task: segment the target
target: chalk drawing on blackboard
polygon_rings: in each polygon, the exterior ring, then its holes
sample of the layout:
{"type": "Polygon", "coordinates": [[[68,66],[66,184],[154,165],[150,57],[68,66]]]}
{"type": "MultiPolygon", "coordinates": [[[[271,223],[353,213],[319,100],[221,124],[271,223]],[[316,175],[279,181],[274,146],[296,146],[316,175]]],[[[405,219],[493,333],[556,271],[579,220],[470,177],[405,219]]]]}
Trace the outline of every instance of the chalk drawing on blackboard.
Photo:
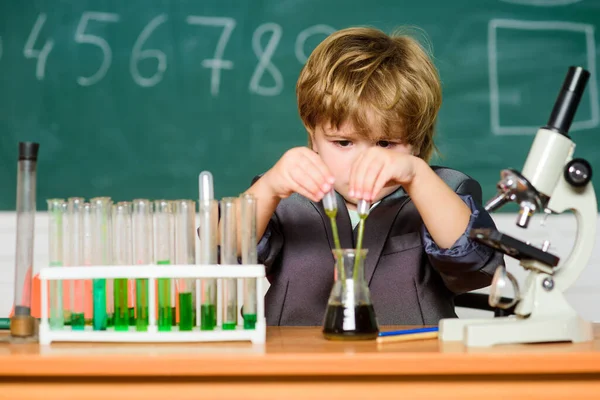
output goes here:
{"type": "Polygon", "coordinates": [[[583,33],[586,46],[586,65],[584,66],[590,73],[587,91],[590,101],[590,118],[586,120],[574,121],[571,127],[571,131],[575,131],[597,127],[600,123],[600,109],[598,99],[598,94],[596,70],[594,29],[594,25],[561,21],[529,21],[505,19],[491,19],[488,25],[488,63],[490,98],[491,131],[496,135],[511,135],[534,134],[540,126],[520,126],[501,124],[498,73],[497,29],[567,31],[583,33]]]}
{"type": "Polygon", "coordinates": [[[254,33],[252,39],[252,47],[255,54],[259,61],[251,78],[249,89],[251,93],[256,93],[263,96],[276,96],[282,92],[284,85],[283,77],[280,71],[271,61],[273,56],[282,36],[282,27],[275,23],[264,23],[257,28],[254,33]],[[265,72],[268,72],[274,81],[274,86],[262,86],[260,82],[265,72]],[[263,34],[270,34],[268,42],[265,49],[262,48],[261,41],[263,34]]]}
{"type": "Polygon", "coordinates": [[[560,6],[564,6],[580,2],[583,0],[499,0],[506,3],[510,3],[524,5],[539,6],[543,7],[560,6]]]}
{"type": "Polygon", "coordinates": [[[322,24],[318,24],[307,28],[298,34],[295,45],[295,53],[298,60],[302,64],[306,63],[308,58],[304,50],[304,45],[308,38],[313,35],[320,34],[327,36],[335,32],[334,28],[330,26],[322,24]]]}

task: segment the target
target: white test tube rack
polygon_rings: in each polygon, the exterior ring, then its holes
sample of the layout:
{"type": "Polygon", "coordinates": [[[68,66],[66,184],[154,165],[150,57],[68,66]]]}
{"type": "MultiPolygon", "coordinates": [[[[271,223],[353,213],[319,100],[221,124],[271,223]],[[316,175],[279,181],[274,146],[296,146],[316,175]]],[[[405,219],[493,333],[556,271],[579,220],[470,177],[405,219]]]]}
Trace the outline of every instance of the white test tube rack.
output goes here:
{"type": "MultiPolygon", "coordinates": [[[[254,344],[264,344],[266,339],[266,323],[263,299],[265,270],[264,265],[171,265],[167,267],[152,265],[133,265],[113,266],[98,266],[46,267],[42,268],[39,275],[41,287],[41,319],[39,329],[39,343],[44,346],[54,342],[209,342],[234,341],[250,341],[254,344]],[[170,331],[158,331],[156,317],[157,313],[156,300],[156,281],[160,278],[218,279],[231,278],[256,278],[257,290],[257,318],[255,329],[244,329],[239,326],[234,330],[222,330],[219,325],[211,331],[201,330],[197,325],[190,331],[179,331],[177,326],[172,326],[170,331]],[[120,278],[133,279],[147,278],[149,282],[148,295],[148,312],[149,318],[147,331],[137,331],[135,326],[131,326],[128,331],[115,331],[113,327],[100,331],[95,330],[90,326],[85,326],[84,330],[72,330],[70,326],[65,326],[59,330],[50,329],[48,310],[49,310],[49,293],[48,282],[52,280],[71,280],[114,279],[120,278]]],[[[196,313],[200,315],[200,304],[196,303],[196,313]]]]}

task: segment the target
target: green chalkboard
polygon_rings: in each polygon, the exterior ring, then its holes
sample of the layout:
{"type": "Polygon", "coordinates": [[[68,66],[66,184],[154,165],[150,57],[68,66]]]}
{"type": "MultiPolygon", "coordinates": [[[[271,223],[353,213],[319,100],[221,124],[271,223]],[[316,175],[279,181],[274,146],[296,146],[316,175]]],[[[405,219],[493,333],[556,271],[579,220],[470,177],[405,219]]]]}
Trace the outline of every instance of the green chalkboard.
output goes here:
{"type": "Polygon", "coordinates": [[[537,127],[545,125],[568,66],[581,65],[593,73],[571,131],[577,146],[576,155],[586,158],[596,167],[600,165],[598,85],[596,66],[600,52],[595,30],[600,24],[600,0],[379,0],[371,2],[356,0],[127,0],[3,1],[0,5],[0,210],[15,210],[17,142],[27,140],[40,142],[38,209],[45,209],[45,198],[106,195],[120,201],[136,198],[197,198],[197,176],[202,169],[214,172],[216,197],[236,195],[245,189],[253,176],[268,169],[288,147],[306,144],[306,136],[296,111],[294,85],[306,56],[330,31],[354,25],[370,25],[389,31],[401,25],[419,26],[427,33],[443,81],[444,99],[438,127],[438,143],[444,157],[433,161],[463,170],[481,182],[487,199],[494,193],[500,170],[509,167],[521,169],[537,127]]]}

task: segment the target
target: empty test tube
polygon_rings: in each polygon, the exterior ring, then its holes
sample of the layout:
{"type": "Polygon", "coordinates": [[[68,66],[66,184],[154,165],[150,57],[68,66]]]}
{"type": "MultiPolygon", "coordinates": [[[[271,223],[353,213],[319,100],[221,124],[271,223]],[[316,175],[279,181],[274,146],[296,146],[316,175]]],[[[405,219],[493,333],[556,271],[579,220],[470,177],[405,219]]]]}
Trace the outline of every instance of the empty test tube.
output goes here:
{"type": "MultiPolygon", "coordinates": [[[[156,200],[154,204],[154,240],[156,263],[158,265],[167,266],[171,264],[172,256],[172,211],[170,202],[163,200],[156,200]]],[[[171,279],[167,278],[158,278],[158,302],[159,306],[158,315],[158,331],[170,331],[172,323],[171,284],[171,279]]]]}
{"type": "MultiPolygon", "coordinates": [[[[202,171],[199,176],[199,210],[200,216],[199,229],[200,251],[199,261],[201,265],[216,265],[218,260],[217,246],[218,224],[218,202],[214,199],[213,182],[213,178],[211,173],[207,171],[202,171]]],[[[201,282],[201,320],[200,324],[201,330],[212,330],[215,328],[217,319],[217,283],[216,279],[203,279],[201,282]]]]}
{"type": "MultiPolygon", "coordinates": [[[[195,202],[191,200],[177,200],[173,202],[174,207],[175,229],[175,263],[178,265],[191,265],[195,264],[195,231],[194,227],[195,223],[195,202]]],[[[195,279],[178,279],[177,284],[179,304],[179,331],[191,331],[195,323],[194,312],[195,279]]]]}
{"type": "MultiPolygon", "coordinates": [[[[47,202],[48,207],[49,227],[48,233],[49,237],[49,263],[50,267],[63,267],[63,220],[65,208],[64,207],[65,204],[64,199],[48,199],[47,202]]],[[[63,301],[62,280],[50,280],[50,328],[59,330],[64,327],[63,301]]]]}
{"type": "MultiPolygon", "coordinates": [[[[153,231],[152,208],[151,202],[146,199],[134,199],[133,204],[132,226],[133,252],[133,260],[135,265],[148,265],[153,263],[153,231]]],[[[136,298],[135,323],[137,331],[147,331],[149,322],[148,309],[149,305],[148,300],[148,279],[144,278],[136,279],[136,298]]]]}
{"type": "MultiPolygon", "coordinates": [[[[118,202],[113,207],[114,248],[114,265],[128,266],[132,264],[131,219],[132,206],[130,202],[118,202]]],[[[127,331],[129,327],[129,310],[128,279],[124,278],[120,278],[114,280],[114,322],[115,330],[120,331],[127,331]]]]}
{"type": "MultiPolygon", "coordinates": [[[[72,197],[68,199],[68,209],[69,249],[68,266],[83,266],[83,211],[84,199],[79,197],[72,197]]],[[[85,325],[85,280],[70,280],[69,285],[70,311],[71,319],[71,326],[73,330],[83,330],[85,325]]]]}
{"type": "MultiPolygon", "coordinates": [[[[222,199],[221,204],[221,226],[220,237],[221,263],[225,265],[230,265],[237,264],[237,244],[236,203],[237,199],[233,197],[227,197],[222,199]]],[[[228,278],[223,281],[223,315],[222,330],[234,330],[237,324],[237,279],[233,278],[228,278]]]]}
{"type": "MultiPolygon", "coordinates": [[[[247,264],[251,265],[257,263],[256,213],[256,198],[249,194],[245,194],[240,197],[241,205],[241,230],[242,264],[247,264]]],[[[244,329],[255,329],[257,314],[257,292],[256,294],[257,283],[255,278],[248,278],[244,280],[244,294],[243,309],[244,329]]]]}
{"type": "Polygon", "coordinates": [[[35,220],[36,204],[36,173],[39,144],[31,142],[20,142],[17,169],[17,194],[16,198],[17,220],[14,295],[14,312],[10,324],[10,334],[15,337],[31,337],[34,333],[34,320],[31,314],[31,300],[35,220]]]}
{"type": "MultiPolygon", "coordinates": [[[[97,197],[90,200],[93,215],[92,222],[92,261],[93,265],[112,265],[112,200],[108,197],[97,197]]],[[[93,279],[93,326],[94,330],[106,330],[108,324],[106,287],[106,279],[93,279]]]]}

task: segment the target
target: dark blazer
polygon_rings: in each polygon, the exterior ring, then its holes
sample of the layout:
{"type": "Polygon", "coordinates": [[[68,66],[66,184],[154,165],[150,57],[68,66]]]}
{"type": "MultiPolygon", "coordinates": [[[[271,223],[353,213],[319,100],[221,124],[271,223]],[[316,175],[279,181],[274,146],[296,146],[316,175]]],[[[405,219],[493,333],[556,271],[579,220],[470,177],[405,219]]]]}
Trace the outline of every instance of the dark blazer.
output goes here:
{"type": "MultiPolygon", "coordinates": [[[[428,243],[422,242],[426,234],[421,217],[408,195],[401,188],[385,198],[371,212],[366,220],[363,246],[368,252],[365,262],[365,275],[378,321],[382,325],[438,324],[441,318],[456,317],[453,300],[454,295],[487,286],[491,283],[491,278],[496,267],[504,264],[503,255],[473,241],[463,235],[452,248],[444,250],[437,248],[432,240],[428,243]]],[[[302,325],[317,326],[322,324],[334,276],[333,242],[330,223],[321,203],[315,203],[297,193],[280,202],[259,245],[259,261],[267,267],[267,276],[271,284],[265,298],[267,325],[302,325]]],[[[432,168],[457,194],[470,196],[475,206],[468,229],[475,227],[494,227],[493,221],[482,205],[480,184],[459,171],[441,167],[432,168]]],[[[338,194],[337,224],[342,248],[355,248],[356,230],[352,230],[349,215],[342,197],[338,194]]]]}

